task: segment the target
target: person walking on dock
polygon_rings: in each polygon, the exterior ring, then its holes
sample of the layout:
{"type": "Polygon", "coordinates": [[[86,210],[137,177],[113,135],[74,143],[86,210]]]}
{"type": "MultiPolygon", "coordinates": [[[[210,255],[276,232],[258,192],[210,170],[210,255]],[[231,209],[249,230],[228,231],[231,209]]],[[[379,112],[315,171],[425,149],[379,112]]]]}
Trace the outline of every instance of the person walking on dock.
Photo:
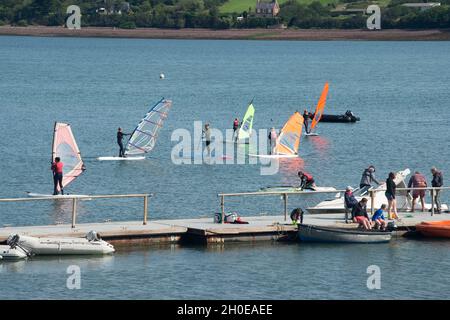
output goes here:
{"type": "Polygon", "coordinates": [[[119,157],[126,157],[125,154],[125,150],[123,144],[123,137],[126,136],[130,135],[131,134],[127,134],[123,133],[122,129],[119,126],[117,133],[117,142],[119,146],[119,157]]]}
{"type": "Polygon", "coordinates": [[[305,131],[308,135],[310,132],[309,127],[310,113],[305,109],[302,116],[303,116],[305,131]]]}
{"type": "Polygon", "coordinates": [[[211,154],[210,146],[211,142],[211,129],[209,124],[207,122],[204,126],[204,129],[202,133],[202,136],[205,140],[205,145],[207,149],[208,156],[212,155],[211,154]]]}
{"type": "Polygon", "coordinates": [[[275,154],[276,150],[277,141],[278,137],[277,133],[274,127],[272,127],[270,132],[269,133],[268,137],[270,149],[270,154],[275,154]]]}
{"type": "Polygon", "coordinates": [[[396,197],[395,198],[396,192],[396,184],[394,180],[395,178],[395,174],[394,172],[390,172],[388,177],[386,181],[386,190],[385,195],[388,201],[388,208],[387,210],[389,219],[390,218],[398,218],[397,210],[396,197]],[[390,213],[393,212],[393,215],[390,213]]]}
{"type": "Polygon", "coordinates": [[[367,198],[363,198],[353,207],[352,212],[353,221],[363,226],[366,230],[370,230],[372,227],[367,211],[367,202],[368,202],[367,198]]]}
{"type": "Polygon", "coordinates": [[[59,187],[62,195],[64,194],[63,185],[62,180],[63,182],[63,170],[64,164],[61,162],[60,157],[56,157],[54,162],[52,162],[51,169],[53,171],[53,175],[54,189],[53,195],[58,195],[58,185],[59,187]]]}
{"type": "Polygon", "coordinates": [[[375,170],[375,166],[371,165],[366,169],[363,171],[362,176],[360,183],[361,194],[368,190],[372,187],[372,183],[374,182],[378,185],[380,185],[380,184],[376,179],[374,174],[375,170]]]}
{"type": "MultiPolygon", "coordinates": [[[[427,184],[425,176],[418,171],[415,172],[415,173],[410,179],[408,183],[408,188],[426,188],[427,184]]],[[[413,190],[412,195],[413,196],[411,212],[415,212],[415,204],[416,200],[420,197],[421,204],[423,213],[425,210],[425,200],[424,202],[425,194],[425,190],[413,190]]],[[[410,194],[410,190],[407,191],[408,195],[410,194]]]]}
{"type": "MultiPolygon", "coordinates": [[[[436,167],[432,167],[431,169],[432,177],[433,175],[432,182],[432,187],[437,188],[441,188],[443,185],[443,176],[442,172],[437,170],[436,167]]],[[[440,189],[435,189],[434,192],[434,202],[436,205],[437,213],[441,213],[440,189]]],[[[433,207],[429,210],[432,211],[433,207]]],[[[433,192],[432,195],[433,197],[433,192]]]]}

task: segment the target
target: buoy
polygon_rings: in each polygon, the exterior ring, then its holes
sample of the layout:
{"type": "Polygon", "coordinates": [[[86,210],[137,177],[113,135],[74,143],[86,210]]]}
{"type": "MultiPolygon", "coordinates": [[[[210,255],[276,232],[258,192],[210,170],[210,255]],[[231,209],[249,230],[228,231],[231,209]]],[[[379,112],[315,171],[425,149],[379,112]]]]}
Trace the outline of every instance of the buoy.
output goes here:
{"type": "Polygon", "coordinates": [[[160,79],[164,79],[165,77],[165,76],[162,72],[160,75],[160,79]]]}

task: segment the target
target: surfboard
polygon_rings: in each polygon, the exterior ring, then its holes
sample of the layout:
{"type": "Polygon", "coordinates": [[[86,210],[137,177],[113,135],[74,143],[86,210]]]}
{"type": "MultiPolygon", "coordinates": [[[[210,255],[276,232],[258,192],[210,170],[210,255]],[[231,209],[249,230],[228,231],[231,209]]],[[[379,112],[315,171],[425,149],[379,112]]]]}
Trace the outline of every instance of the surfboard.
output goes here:
{"type": "Polygon", "coordinates": [[[308,136],[318,136],[319,134],[315,132],[311,132],[313,133],[306,133],[303,135],[308,136]]]}
{"type": "Polygon", "coordinates": [[[276,154],[272,155],[264,154],[247,154],[251,157],[254,157],[272,159],[289,158],[295,158],[299,156],[296,154],[276,154]]]}
{"type": "Polygon", "coordinates": [[[109,156],[105,156],[103,157],[98,157],[97,160],[102,161],[132,161],[145,160],[146,158],[145,156],[131,157],[117,157],[109,156]]]}
{"type": "Polygon", "coordinates": [[[75,198],[89,199],[91,198],[87,195],[73,194],[57,195],[49,194],[45,194],[37,193],[27,192],[27,195],[30,197],[46,198],[59,199],[68,199],[76,197],[75,198]]]}

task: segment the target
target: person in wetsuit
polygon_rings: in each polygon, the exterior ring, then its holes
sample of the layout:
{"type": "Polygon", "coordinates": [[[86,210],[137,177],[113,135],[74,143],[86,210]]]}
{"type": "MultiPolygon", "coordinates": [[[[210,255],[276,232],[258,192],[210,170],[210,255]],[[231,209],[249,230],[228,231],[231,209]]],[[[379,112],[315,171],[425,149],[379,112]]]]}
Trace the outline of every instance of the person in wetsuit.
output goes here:
{"type": "Polygon", "coordinates": [[[311,174],[304,172],[300,171],[299,170],[298,175],[301,180],[300,190],[306,189],[309,189],[314,190],[315,186],[315,182],[313,177],[311,174]]]}
{"type": "Polygon", "coordinates": [[[302,116],[303,116],[304,122],[305,131],[308,135],[310,132],[309,127],[310,113],[305,109],[302,116]]]}
{"type": "Polygon", "coordinates": [[[237,131],[239,128],[239,119],[237,118],[235,118],[233,122],[233,136],[236,141],[238,137],[238,133],[237,131]]]}
{"type": "Polygon", "coordinates": [[[125,150],[123,144],[123,137],[126,136],[130,135],[131,134],[127,134],[123,133],[122,129],[119,126],[117,134],[117,142],[119,146],[120,150],[119,151],[119,157],[126,157],[125,154],[125,150]]]}
{"type": "Polygon", "coordinates": [[[59,194],[58,189],[58,185],[59,187],[62,195],[64,194],[63,185],[62,183],[63,179],[63,170],[64,164],[61,162],[60,157],[56,157],[54,162],[52,162],[51,169],[53,171],[53,175],[54,189],[53,195],[57,195],[59,194]]]}

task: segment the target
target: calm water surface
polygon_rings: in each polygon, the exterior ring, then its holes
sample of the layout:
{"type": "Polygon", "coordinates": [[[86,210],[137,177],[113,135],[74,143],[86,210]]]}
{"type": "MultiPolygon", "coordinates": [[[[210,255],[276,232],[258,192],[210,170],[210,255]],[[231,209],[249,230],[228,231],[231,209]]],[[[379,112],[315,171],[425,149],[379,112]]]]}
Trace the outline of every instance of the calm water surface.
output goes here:
{"type": "MultiPolygon", "coordinates": [[[[0,171],[0,197],[21,197],[28,191],[46,193],[53,189],[49,168],[53,121],[70,122],[88,170],[69,187],[71,193],[98,194],[148,192],[156,193],[149,208],[152,219],[209,216],[220,208],[216,193],[258,190],[262,186],[296,183],[296,171],[302,168],[314,174],[319,185],[342,187],[358,184],[361,172],[368,164],[375,164],[379,178],[384,180],[389,171],[409,168],[427,173],[433,164],[449,173],[449,132],[450,42],[296,42],[88,39],[0,37],[0,129],[2,133],[0,171]],[[173,165],[170,159],[171,148],[177,143],[170,140],[174,129],[183,128],[193,132],[193,120],[209,121],[217,129],[231,128],[233,117],[242,117],[248,102],[254,97],[256,129],[282,126],[292,112],[315,106],[325,81],[330,83],[327,112],[342,113],[349,109],[362,118],[358,124],[319,124],[320,136],[302,139],[299,159],[283,163],[276,175],[261,176],[259,165],[173,165]],[[173,107],[150,159],[144,162],[132,163],[98,162],[95,157],[116,154],[115,133],[119,126],[130,132],[151,105],[163,96],[173,100],[173,107]],[[165,81],[158,78],[162,71],[166,76],[165,81]]],[[[112,257],[88,259],[42,259],[0,264],[0,298],[252,298],[447,298],[450,278],[441,271],[448,269],[450,242],[395,241],[388,245],[369,246],[251,245],[227,245],[223,248],[180,247],[122,250],[112,257]],[[67,265],[80,264],[83,276],[82,290],[72,291],[65,287],[67,265]],[[382,290],[368,291],[366,267],[373,264],[380,266],[382,273],[382,290]]],[[[70,203],[1,204],[0,225],[30,225],[66,222],[70,220],[70,203]]],[[[140,219],[141,201],[124,200],[119,202],[93,201],[80,203],[79,222],[140,219]]],[[[279,213],[283,208],[277,199],[249,200],[229,203],[229,209],[247,215],[279,213]]],[[[311,205],[321,199],[291,200],[291,207],[311,205]]],[[[444,201],[449,202],[448,194],[443,194],[444,201]]]]}

